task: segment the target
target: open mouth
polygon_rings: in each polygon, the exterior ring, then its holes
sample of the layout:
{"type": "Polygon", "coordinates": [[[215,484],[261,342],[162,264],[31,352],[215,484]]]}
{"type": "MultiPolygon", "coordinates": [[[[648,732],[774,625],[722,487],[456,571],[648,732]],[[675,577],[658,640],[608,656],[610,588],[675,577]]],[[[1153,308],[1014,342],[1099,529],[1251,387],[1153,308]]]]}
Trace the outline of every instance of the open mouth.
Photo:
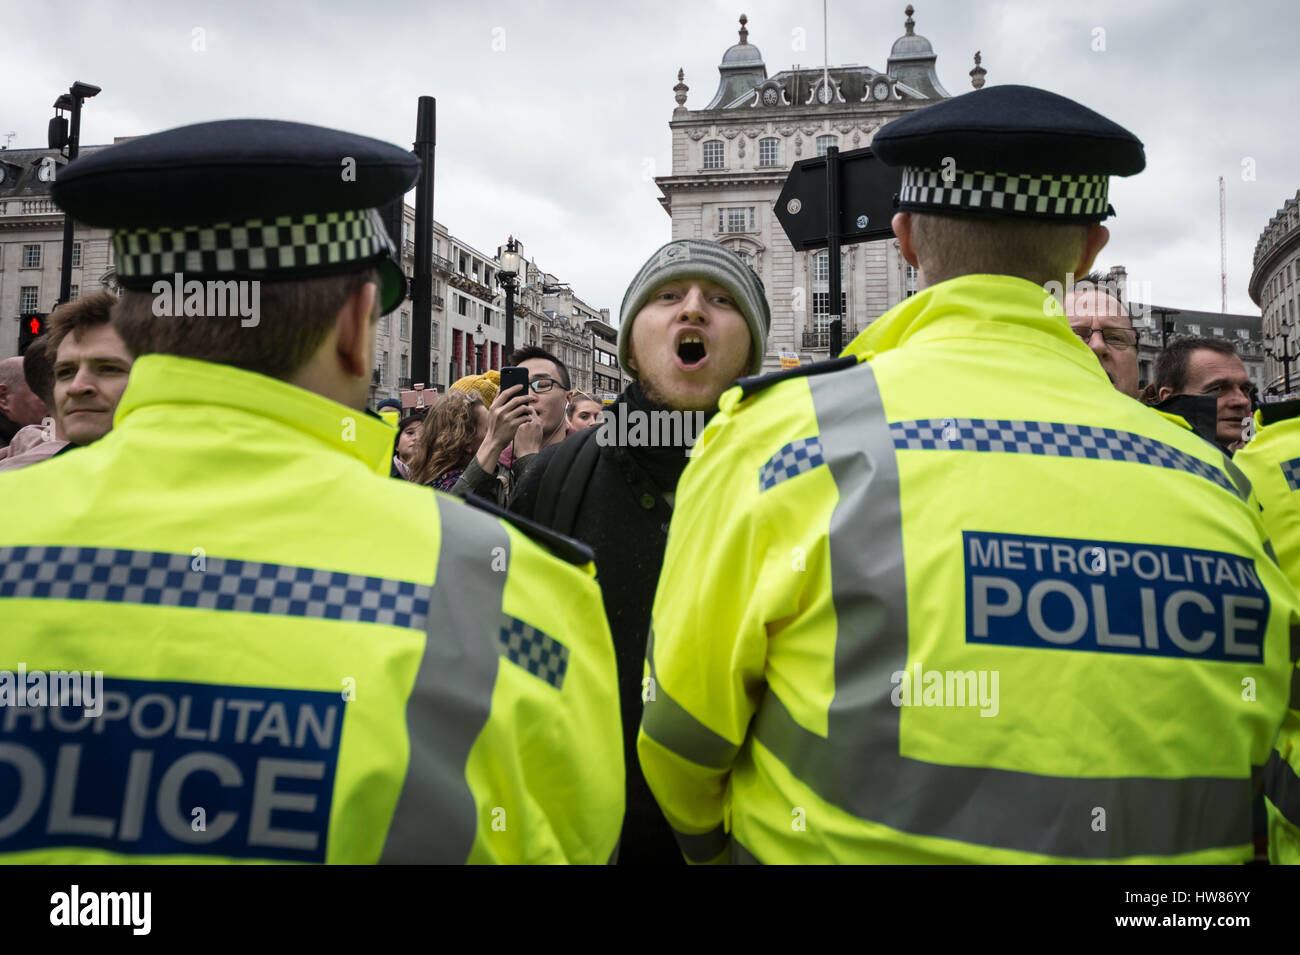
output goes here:
{"type": "Polygon", "coordinates": [[[700,335],[692,333],[688,333],[680,337],[677,346],[676,353],[680,367],[687,369],[693,369],[702,364],[707,358],[707,350],[700,335]]]}

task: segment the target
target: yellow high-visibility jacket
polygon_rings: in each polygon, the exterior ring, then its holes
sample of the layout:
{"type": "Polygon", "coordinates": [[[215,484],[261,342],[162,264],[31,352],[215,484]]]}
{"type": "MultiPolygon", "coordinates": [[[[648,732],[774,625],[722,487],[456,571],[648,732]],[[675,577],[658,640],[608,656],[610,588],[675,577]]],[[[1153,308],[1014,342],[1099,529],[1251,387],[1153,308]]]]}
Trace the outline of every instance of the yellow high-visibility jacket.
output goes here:
{"type": "Polygon", "coordinates": [[[725,393],[682,478],[655,607],[639,753],[645,775],[689,859],[697,861],[831,862],[1238,862],[1251,857],[1252,796],[1291,697],[1290,631],[1300,600],[1267,552],[1265,532],[1213,446],[1116,391],[1043,288],[1009,276],[975,275],[940,283],[905,301],[857,336],[840,359],[750,382],[725,393]]]}
{"type": "Polygon", "coordinates": [[[394,431],[380,421],[284,382],[225,366],[149,354],[136,361],[111,433],[91,446],[0,477],[0,859],[11,862],[607,862],[616,848],[625,802],[614,654],[592,568],[560,561],[509,524],[418,485],[387,479],[394,431]]]}
{"type": "MultiPolygon", "coordinates": [[[[1255,413],[1256,436],[1232,458],[1251,483],[1261,509],[1260,517],[1269,535],[1280,565],[1293,585],[1300,589],[1300,495],[1300,424],[1300,402],[1290,401],[1268,406],[1255,413]]],[[[1272,863],[1300,863],[1300,710],[1290,709],[1265,772],[1264,791],[1269,820],[1269,853],[1272,863]]],[[[1294,704],[1300,707],[1300,690],[1293,695],[1294,704]]],[[[1299,643],[1292,653],[1300,653],[1299,643]]]]}

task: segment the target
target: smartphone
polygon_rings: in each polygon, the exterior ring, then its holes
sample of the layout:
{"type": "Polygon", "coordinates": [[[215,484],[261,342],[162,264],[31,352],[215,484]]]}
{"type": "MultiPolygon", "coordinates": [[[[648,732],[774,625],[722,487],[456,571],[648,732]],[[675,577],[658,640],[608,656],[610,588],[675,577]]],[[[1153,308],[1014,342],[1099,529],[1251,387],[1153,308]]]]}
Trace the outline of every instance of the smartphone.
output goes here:
{"type": "Polygon", "coordinates": [[[522,390],[510,397],[514,398],[522,395],[526,396],[530,394],[528,386],[529,382],[529,369],[519,366],[508,366],[502,368],[500,372],[500,383],[502,392],[516,385],[523,385],[522,390]]]}

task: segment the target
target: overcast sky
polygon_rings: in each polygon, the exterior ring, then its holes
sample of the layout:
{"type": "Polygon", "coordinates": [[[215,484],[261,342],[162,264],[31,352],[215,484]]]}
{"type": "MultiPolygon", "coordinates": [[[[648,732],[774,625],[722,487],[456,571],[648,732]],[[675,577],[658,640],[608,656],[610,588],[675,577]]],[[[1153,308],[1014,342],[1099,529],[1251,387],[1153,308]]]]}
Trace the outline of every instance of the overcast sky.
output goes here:
{"type": "MultiPolygon", "coordinates": [[[[43,147],[52,101],[76,79],[104,87],[83,112],[82,143],[99,143],[205,120],[239,117],[281,118],[340,128],[411,146],[417,95],[434,95],[439,103],[435,215],[452,233],[489,254],[512,232],[525,242],[526,252],[590,303],[616,313],[627,283],[650,252],[670,237],[670,222],[647,175],[670,172],[670,130],[676,70],[685,68],[690,108],[702,108],[714,95],[722,53],[734,42],[741,11],[770,73],[822,60],[822,2],[660,0],[654,4],[599,2],[317,2],[43,2],[0,0],[0,136],[14,132],[13,147],[43,147]]],[[[1254,244],[1269,218],[1300,185],[1298,7],[1290,0],[1253,3],[1099,0],[1086,4],[1048,0],[916,0],[916,31],[934,43],[940,80],[953,95],[969,91],[973,52],[981,50],[989,84],[1032,84],[1072,97],[1129,128],[1146,144],[1147,171],[1112,183],[1112,240],[1097,262],[1102,268],[1121,263],[1158,303],[1212,311],[1219,309],[1218,176],[1227,182],[1228,311],[1259,313],[1247,294],[1254,244]],[[1244,160],[1252,160],[1254,181],[1243,181],[1244,160]]],[[[891,43],[903,32],[905,0],[830,0],[830,63],[885,67],[891,43]]]]}

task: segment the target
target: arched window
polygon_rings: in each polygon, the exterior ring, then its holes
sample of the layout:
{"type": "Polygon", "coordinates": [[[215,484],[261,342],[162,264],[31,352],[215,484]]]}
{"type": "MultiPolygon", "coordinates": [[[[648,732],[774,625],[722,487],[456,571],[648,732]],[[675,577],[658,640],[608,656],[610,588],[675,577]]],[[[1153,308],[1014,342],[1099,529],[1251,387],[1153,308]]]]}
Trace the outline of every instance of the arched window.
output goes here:
{"type": "Polygon", "coordinates": [[[773,137],[769,137],[759,140],[759,166],[780,166],[780,139],[773,137]]]}
{"type": "Polygon", "coordinates": [[[724,143],[719,140],[710,140],[703,143],[703,165],[705,169],[724,169],[724,143]]]}
{"type": "Polygon", "coordinates": [[[820,157],[826,155],[827,151],[830,146],[838,146],[838,137],[834,135],[823,135],[816,138],[816,155],[820,157]]]}

